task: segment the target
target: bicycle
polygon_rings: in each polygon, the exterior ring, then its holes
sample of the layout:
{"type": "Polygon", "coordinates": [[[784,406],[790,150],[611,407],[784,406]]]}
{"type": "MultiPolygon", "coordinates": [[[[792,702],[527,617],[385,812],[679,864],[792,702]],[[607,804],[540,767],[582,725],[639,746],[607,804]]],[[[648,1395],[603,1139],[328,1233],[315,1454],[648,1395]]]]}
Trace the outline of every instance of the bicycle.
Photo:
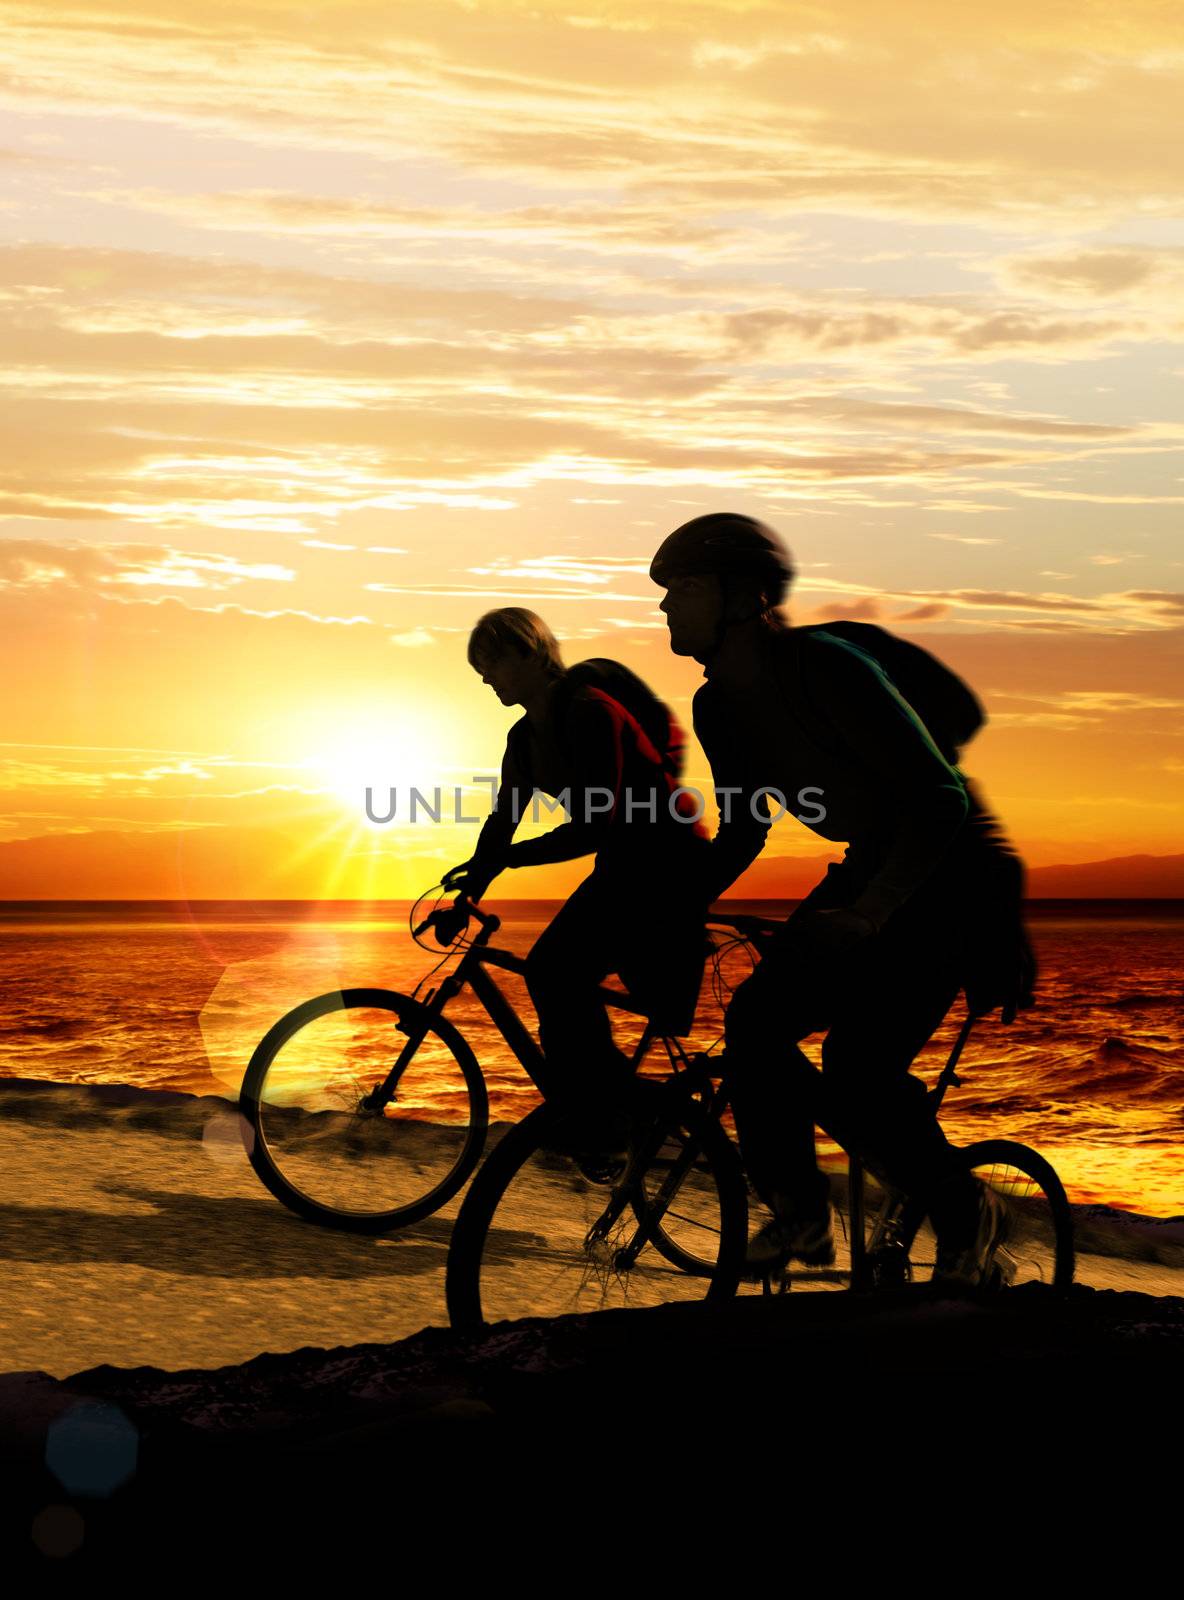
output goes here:
{"type": "MultiPolygon", "coordinates": [[[[434,910],[413,935],[446,930],[461,963],[423,999],[379,988],[335,990],[299,1005],[269,1029],[252,1055],[240,1096],[248,1158],[267,1190],[299,1216],[324,1226],[377,1235],[409,1226],[439,1210],[461,1189],[479,1162],[488,1132],[488,1098],[482,1070],[470,1045],[443,1011],[468,986],[528,1075],[536,1078],[542,1061],[538,1047],[487,968],[523,974],[524,959],[490,944],[501,920],[461,900],[453,911],[434,910]],[[345,1038],[324,1037],[325,1022],[344,1025],[345,1038]],[[481,927],[473,941],[462,937],[469,916],[481,927]]],[[[608,1191],[554,1151],[555,1113],[544,1104],[505,1135],[480,1172],[457,1220],[446,1283],[450,1314],[459,1324],[660,1299],[726,1299],[737,1292],[744,1269],[748,1198],[739,1154],[722,1125],[728,1098],[718,1059],[687,1056],[680,1042],[646,1025],[631,1061],[635,1073],[659,1042],[673,1071],[665,1082],[637,1081],[633,1151],[608,1191]]],[[[846,1200],[848,1266],[784,1274],[777,1285],[846,1281],[856,1287],[924,1274],[926,1263],[908,1258],[918,1241],[932,1243],[903,1197],[883,1194],[867,1235],[864,1169],[851,1163],[846,1200]]],[[[971,1147],[977,1161],[1010,1162],[992,1181],[1025,1208],[1028,1185],[1045,1197],[1043,1212],[1052,1217],[1053,1281],[1062,1286],[1072,1275],[1071,1221],[1059,1180],[1037,1154],[1003,1140],[971,1147]]],[[[778,925],[764,918],[712,917],[747,943],[771,934],[778,925]]],[[[627,993],[601,986],[602,999],[617,1011],[646,1016],[627,993]]],[[[939,1104],[969,1030],[960,1036],[935,1093],[939,1104]]],[[[1033,1250],[1034,1276],[1049,1276],[1044,1255],[1033,1250]]]]}
{"type": "MultiPolygon", "coordinates": [[[[476,997],[525,1071],[537,1082],[543,1064],[541,1052],[489,969],[524,975],[525,959],[490,944],[501,920],[460,898],[452,911],[437,909],[412,932],[418,941],[431,930],[462,959],[426,998],[373,988],[339,990],[308,1000],[283,1017],[265,1034],[253,1053],[240,1094],[245,1146],[251,1164],[268,1191],[301,1217],[324,1226],[367,1234],[385,1233],[420,1221],[438,1210],[461,1189],[480,1159],[488,1131],[488,1098],[484,1076],[470,1045],[443,1012],[467,986],[476,997]],[[462,934],[470,916],[481,930],[470,942],[462,934]]],[[[630,1275],[616,1277],[636,1303],[646,1281],[651,1298],[722,1298],[730,1274],[743,1263],[747,1209],[739,1157],[721,1127],[704,1127],[693,1157],[668,1185],[667,1202],[678,1192],[679,1213],[666,1206],[667,1255],[632,1263],[630,1275]],[[690,1275],[666,1258],[691,1228],[702,1228],[716,1243],[708,1275],[690,1275]]],[[[578,1195],[603,1210],[605,1191],[547,1148],[555,1111],[544,1105],[504,1137],[513,1151],[524,1137],[538,1136],[541,1179],[570,1210],[578,1195]]],[[[648,1159],[668,1179],[672,1136],[664,1108],[652,1121],[663,1133],[648,1159]]],[[[623,991],[601,986],[604,1002],[619,1011],[645,1017],[644,1009],[623,991]]],[[[613,1300],[612,1289],[587,1283],[573,1301],[599,1306],[613,1300]]],[[[635,1073],[660,1036],[647,1024],[630,1062],[635,1073]]],[[[635,1214],[636,1256],[644,1242],[635,1214]]],[[[572,1310],[573,1296],[565,1290],[561,1309],[572,1310]]]]}
{"type": "MultiPolygon", "coordinates": [[[[507,1135],[476,1176],[454,1225],[446,1273],[446,1295],[452,1326],[464,1329],[523,1316],[584,1309],[612,1287],[624,1304],[647,1248],[659,1261],[707,1283],[706,1300],[727,1300],[743,1285],[748,1204],[745,1190],[716,1176],[726,1168],[715,1147],[729,1103],[726,1063],[707,1054],[688,1058],[677,1040],[665,1040],[674,1072],[666,1087],[651,1086],[629,1158],[607,1197],[584,1195],[561,1211],[553,1183],[548,1191],[546,1167],[547,1110],[540,1107],[507,1135]],[[703,1201],[710,1181],[719,1184],[714,1208],[703,1201]]],[[[936,1242],[922,1207],[848,1152],[847,1170],[831,1192],[842,1227],[834,1266],[786,1270],[757,1279],[762,1293],[785,1292],[794,1284],[844,1284],[859,1292],[925,1282],[935,1266],[936,1242]]],[[[975,1176],[992,1187],[1008,1205],[1009,1235],[995,1262],[996,1283],[1044,1282],[1063,1293],[1073,1280],[1073,1219],[1063,1187],[1051,1165],[1034,1150],[1007,1139],[989,1139],[964,1147],[958,1155],[975,1176]]],[[[967,1016],[929,1098],[935,1117],[949,1087],[961,1084],[956,1068],[976,1018],[967,1016]]],[[[710,919],[752,941],[771,935],[778,925],[766,919],[737,916],[710,919]]],[[[653,1298],[653,1266],[638,1298],[653,1298]]]]}

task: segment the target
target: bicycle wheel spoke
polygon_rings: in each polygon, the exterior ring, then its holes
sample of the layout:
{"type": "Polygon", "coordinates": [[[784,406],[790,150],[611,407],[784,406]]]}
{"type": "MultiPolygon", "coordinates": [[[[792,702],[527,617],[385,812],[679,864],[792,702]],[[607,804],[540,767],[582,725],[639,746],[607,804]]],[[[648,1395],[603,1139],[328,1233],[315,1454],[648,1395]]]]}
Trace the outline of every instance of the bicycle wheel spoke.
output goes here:
{"type": "Polygon", "coordinates": [[[683,1212],[668,1209],[664,1214],[664,1220],[676,1221],[692,1228],[697,1229],[713,1238],[718,1236],[718,1226],[714,1227],[697,1217],[693,1217],[683,1212]]]}

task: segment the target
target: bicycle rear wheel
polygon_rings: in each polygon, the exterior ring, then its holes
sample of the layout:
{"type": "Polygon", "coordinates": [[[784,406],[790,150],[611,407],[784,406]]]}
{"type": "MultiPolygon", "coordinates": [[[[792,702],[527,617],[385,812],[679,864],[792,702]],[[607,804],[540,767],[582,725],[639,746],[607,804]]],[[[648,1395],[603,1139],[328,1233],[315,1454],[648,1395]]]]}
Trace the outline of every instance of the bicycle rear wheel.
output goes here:
{"type": "Polygon", "coordinates": [[[746,1246],[747,1210],[743,1174],[736,1154],[719,1125],[707,1117],[685,1135],[698,1141],[694,1158],[673,1176],[661,1156],[684,1117],[663,1099],[661,1113],[641,1121],[625,1172],[613,1186],[590,1183],[569,1158],[548,1151],[554,1114],[544,1105],[507,1133],[482,1166],[464,1200],[453,1231],[446,1276],[446,1297],[452,1325],[463,1330],[498,1321],[682,1301],[727,1299],[736,1293],[746,1246]],[[693,1220],[705,1239],[703,1269],[693,1276],[683,1271],[652,1243],[653,1222],[663,1206],[693,1220]]]}
{"type": "Polygon", "coordinates": [[[347,1231],[374,1234],[405,1226],[435,1212],[462,1187],[481,1154],[488,1122],[486,1086],[473,1052],[453,1026],[407,996],[381,989],[353,989],[326,993],[295,1008],[270,1029],[253,1053],[240,1094],[247,1154],[256,1173],[274,1196],[307,1221],[347,1231]],[[382,1085],[399,1057],[406,1056],[391,1101],[370,1109],[363,1100],[382,1085]]]}
{"type": "MultiPolygon", "coordinates": [[[[1063,1293],[1073,1282],[1074,1253],[1072,1213],[1061,1181],[1048,1161],[1031,1148],[1014,1141],[999,1139],[978,1142],[958,1151],[959,1158],[977,1179],[991,1188],[1007,1208],[1007,1236],[995,1256],[1005,1282],[1012,1287],[1030,1283],[1044,1283],[1063,1293]]],[[[906,1205],[906,1224],[912,1282],[928,1282],[936,1260],[936,1240],[928,1220],[911,1215],[906,1205]]]]}

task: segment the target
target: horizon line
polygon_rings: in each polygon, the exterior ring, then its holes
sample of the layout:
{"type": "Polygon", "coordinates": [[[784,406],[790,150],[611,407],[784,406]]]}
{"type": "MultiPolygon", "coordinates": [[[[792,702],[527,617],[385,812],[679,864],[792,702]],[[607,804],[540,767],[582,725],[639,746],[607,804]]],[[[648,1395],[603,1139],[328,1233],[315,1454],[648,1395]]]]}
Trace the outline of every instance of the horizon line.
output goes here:
{"type": "MultiPolygon", "coordinates": [[[[299,897],[220,896],[198,898],[173,899],[156,896],[78,896],[69,898],[47,897],[2,898],[0,906],[129,905],[191,906],[220,905],[271,905],[412,906],[418,903],[417,898],[299,897]]],[[[1144,896],[1095,893],[1051,896],[1024,896],[1023,904],[1056,904],[1080,901],[1090,902],[1109,901],[1126,904],[1184,904],[1184,895],[1144,896]]],[[[711,905],[754,904],[778,904],[801,901],[806,895],[747,895],[721,897],[711,905]]],[[[522,905],[565,904],[568,896],[507,896],[488,903],[499,905],[522,905]]]]}

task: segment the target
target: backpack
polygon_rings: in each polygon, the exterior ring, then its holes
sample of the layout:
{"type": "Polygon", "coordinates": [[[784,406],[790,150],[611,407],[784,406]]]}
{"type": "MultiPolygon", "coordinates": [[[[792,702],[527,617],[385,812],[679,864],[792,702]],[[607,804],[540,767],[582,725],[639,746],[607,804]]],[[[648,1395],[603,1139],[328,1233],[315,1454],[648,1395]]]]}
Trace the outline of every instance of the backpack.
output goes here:
{"type": "MultiPolygon", "coordinates": [[[[880,666],[889,680],[919,718],[943,757],[956,766],[961,749],[985,723],[985,713],[976,695],[960,677],[928,651],[874,624],[844,620],[794,628],[789,635],[828,634],[856,646],[880,666]]],[[[820,742],[825,746],[831,741],[824,737],[820,742]]]]}
{"type": "Polygon", "coordinates": [[[664,703],[641,678],[624,665],[609,658],[592,658],[573,665],[566,673],[565,684],[573,690],[585,686],[598,689],[616,701],[636,720],[656,752],[664,772],[677,782],[681,776],[685,755],[685,734],[680,724],[664,703]]]}

